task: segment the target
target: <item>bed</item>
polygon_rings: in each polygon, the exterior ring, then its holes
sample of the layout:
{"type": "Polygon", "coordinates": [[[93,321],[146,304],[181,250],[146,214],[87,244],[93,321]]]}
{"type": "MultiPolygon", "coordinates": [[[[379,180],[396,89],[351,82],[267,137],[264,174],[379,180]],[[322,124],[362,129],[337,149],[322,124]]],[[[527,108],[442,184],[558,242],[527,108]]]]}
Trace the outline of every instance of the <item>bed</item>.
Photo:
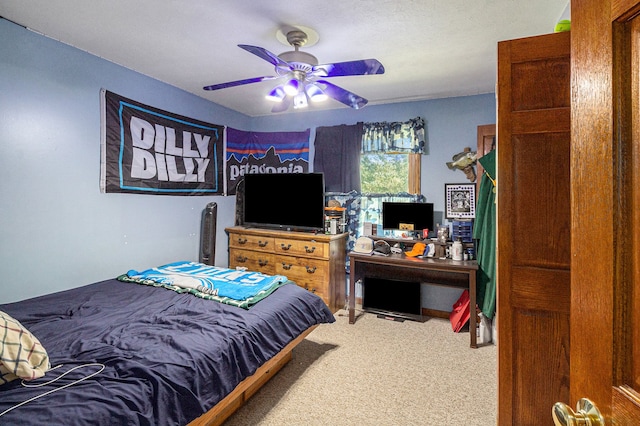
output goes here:
{"type": "Polygon", "coordinates": [[[34,336],[46,351],[51,368],[40,378],[28,381],[12,380],[0,386],[0,424],[95,425],[181,425],[220,424],[291,358],[291,349],[318,325],[335,321],[331,312],[319,297],[285,279],[268,294],[249,306],[239,307],[230,302],[210,299],[191,288],[176,288],[171,284],[131,279],[128,275],[14,303],[0,305],[0,312],[13,319],[34,336]],[[62,376],[54,383],[46,383],[56,376],[62,376]],[[45,383],[43,387],[24,387],[40,383],[45,383]]]}

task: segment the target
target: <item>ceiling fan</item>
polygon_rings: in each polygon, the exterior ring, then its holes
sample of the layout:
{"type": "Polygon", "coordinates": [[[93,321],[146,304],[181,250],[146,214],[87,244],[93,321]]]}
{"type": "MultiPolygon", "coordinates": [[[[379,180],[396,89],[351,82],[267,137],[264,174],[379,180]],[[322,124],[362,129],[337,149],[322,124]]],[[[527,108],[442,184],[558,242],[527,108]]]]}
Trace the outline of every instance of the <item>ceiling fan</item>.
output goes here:
{"type": "Polygon", "coordinates": [[[307,43],[308,37],[304,31],[298,29],[287,32],[286,39],[289,44],[294,47],[294,51],[289,51],[276,55],[263,48],[255,46],[240,44],[239,47],[271,63],[275,68],[276,76],[264,76],[205,86],[203,90],[216,90],[268,80],[282,79],[283,83],[273,88],[266,98],[277,103],[273,108],[271,112],[281,112],[287,110],[292,103],[295,108],[303,108],[308,106],[308,101],[316,102],[325,100],[329,97],[357,110],[367,104],[369,100],[325,80],[331,77],[363,75],[384,73],[384,67],[377,59],[368,59],[326,64],[319,64],[316,57],[298,49],[307,43]]]}

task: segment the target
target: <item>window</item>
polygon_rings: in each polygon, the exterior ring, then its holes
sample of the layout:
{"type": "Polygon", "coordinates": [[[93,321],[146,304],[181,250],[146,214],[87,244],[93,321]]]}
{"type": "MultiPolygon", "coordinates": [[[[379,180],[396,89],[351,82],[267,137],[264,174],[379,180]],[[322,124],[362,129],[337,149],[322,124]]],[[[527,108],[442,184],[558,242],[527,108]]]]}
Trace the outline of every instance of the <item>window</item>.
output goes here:
{"type": "Polygon", "coordinates": [[[360,173],[362,189],[362,193],[388,193],[392,194],[403,193],[420,194],[420,155],[424,152],[425,140],[424,120],[418,117],[406,122],[399,122],[365,123],[363,127],[363,134],[360,165],[360,173]]]}
{"type": "Polygon", "coordinates": [[[359,218],[359,230],[361,234],[364,222],[371,222],[375,224],[381,224],[382,203],[386,201],[397,201],[396,197],[404,197],[413,194],[420,197],[420,155],[403,153],[370,153],[361,155],[360,172],[361,176],[362,194],[359,218]]]}
{"type": "Polygon", "coordinates": [[[419,117],[408,122],[380,123],[365,123],[360,162],[360,173],[362,197],[359,218],[359,223],[370,222],[380,224],[381,205],[385,201],[390,201],[397,196],[405,196],[409,194],[420,196],[421,155],[424,150],[424,121],[419,117]]]}
{"type": "Polygon", "coordinates": [[[420,194],[421,159],[419,154],[393,153],[370,153],[361,155],[360,168],[360,173],[362,189],[361,193],[389,193],[394,194],[401,193],[420,194]]]}

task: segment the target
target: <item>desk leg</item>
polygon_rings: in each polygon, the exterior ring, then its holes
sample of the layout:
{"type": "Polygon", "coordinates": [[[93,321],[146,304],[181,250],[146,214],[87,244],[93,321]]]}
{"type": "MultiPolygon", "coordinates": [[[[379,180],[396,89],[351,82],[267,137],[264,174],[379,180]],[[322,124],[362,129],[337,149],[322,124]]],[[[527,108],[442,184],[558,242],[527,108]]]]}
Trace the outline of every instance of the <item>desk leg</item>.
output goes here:
{"type": "Polygon", "coordinates": [[[470,335],[470,348],[477,348],[477,338],[476,331],[477,323],[476,300],[476,270],[469,270],[469,282],[470,304],[470,325],[469,329],[470,335]]]}
{"type": "Polygon", "coordinates": [[[348,297],[349,319],[349,324],[355,324],[355,298],[356,300],[355,293],[356,293],[355,288],[355,283],[357,279],[355,272],[355,267],[352,261],[352,273],[349,279],[349,293],[348,297]]]}

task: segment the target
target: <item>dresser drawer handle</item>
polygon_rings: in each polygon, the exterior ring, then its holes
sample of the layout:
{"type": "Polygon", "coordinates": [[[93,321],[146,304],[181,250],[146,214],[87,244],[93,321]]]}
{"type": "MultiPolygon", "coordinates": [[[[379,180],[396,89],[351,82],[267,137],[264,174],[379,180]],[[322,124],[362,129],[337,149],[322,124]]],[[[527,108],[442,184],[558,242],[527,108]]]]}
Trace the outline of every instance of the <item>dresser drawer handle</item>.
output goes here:
{"type": "Polygon", "coordinates": [[[266,247],[268,245],[268,241],[263,241],[259,240],[258,243],[259,247],[266,247]]]}
{"type": "Polygon", "coordinates": [[[248,238],[238,237],[238,240],[237,240],[240,245],[242,245],[246,244],[248,240],[246,239],[248,238]]]}
{"type": "Polygon", "coordinates": [[[258,262],[258,264],[262,267],[266,266],[268,264],[268,260],[259,259],[258,262]]]}
{"type": "Polygon", "coordinates": [[[308,253],[312,253],[314,252],[316,247],[314,246],[313,245],[310,249],[308,246],[305,246],[305,251],[308,253]]]}
{"type": "Polygon", "coordinates": [[[316,269],[315,265],[314,267],[312,267],[306,266],[306,271],[311,274],[315,273],[316,269]]]}
{"type": "Polygon", "coordinates": [[[287,264],[284,262],[282,262],[282,266],[284,270],[290,270],[292,268],[292,264],[287,264]]]}
{"type": "Polygon", "coordinates": [[[241,255],[237,256],[236,257],[236,261],[239,263],[245,263],[248,259],[247,257],[243,256],[239,256],[241,255]]]}
{"type": "Polygon", "coordinates": [[[281,249],[286,251],[290,249],[291,248],[291,244],[286,245],[283,243],[281,243],[281,249]]]}

